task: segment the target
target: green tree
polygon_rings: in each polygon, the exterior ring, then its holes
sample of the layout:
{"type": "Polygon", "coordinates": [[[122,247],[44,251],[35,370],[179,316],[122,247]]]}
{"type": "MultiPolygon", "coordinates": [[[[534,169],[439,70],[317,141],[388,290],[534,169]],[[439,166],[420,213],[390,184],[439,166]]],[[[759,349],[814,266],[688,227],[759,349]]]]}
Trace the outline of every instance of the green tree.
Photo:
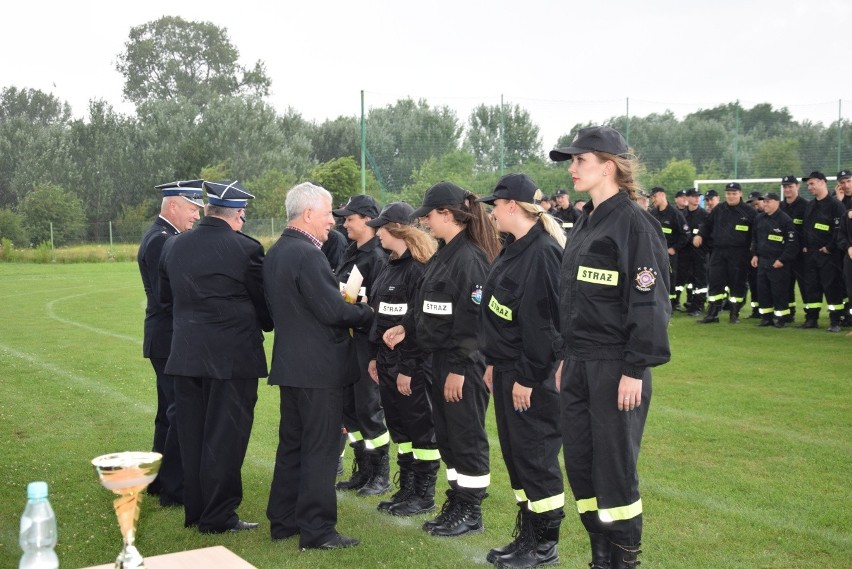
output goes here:
{"type": "Polygon", "coordinates": [[[244,186],[256,197],[249,204],[248,214],[253,218],[260,219],[278,219],[282,221],[280,225],[282,229],[286,220],[285,200],[286,192],[296,184],[296,178],[292,173],[288,173],[275,169],[270,169],[258,177],[246,181],[244,186]]]}
{"type": "Polygon", "coordinates": [[[124,96],[138,106],[152,100],[173,100],[182,96],[198,107],[203,107],[215,96],[250,95],[267,96],[271,82],[266,73],[263,62],[259,61],[250,70],[238,64],[239,52],[231,42],[226,30],[209,22],[188,21],[176,16],[163,16],[157,20],[131,28],[128,40],[118,58],[115,69],[125,77],[124,96]]]}
{"type": "Polygon", "coordinates": [[[335,207],[346,202],[350,196],[361,193],[360,170],[352,157],[347,156],[334,159],[316,166],[312,170],[309,175],[310,180],[318,183],[329,191],[333,197],[333,203],[335,207]]]}
{"type": "Polygon", "coordinates": [[[0,209],[0,240],[8,239],[15,247],[26,247],[29,243],[29,239],[27,233],[22,224],[21,217],[9,209],[0,209]]]}
{"type": "Polygon", "coordinates": [[[696,168],[690,160],[681,160],[671,159],[664,168],[655,174],[650,175],[650,184],[654,186],[664,187],[671,198],[677,190],[692,187],[697,176],[696,168]]]}
{"type": "Polygon", "coordinates": [[[360,162],[360,126],[357,118],[340,116],[333,120],[326,120],[321,124],[312,126],[310,137],[312,146],[312,158],[319,163],[346,156],[351,156],[360,162]]]}
{"type": "Polygon", "coordinates": [[[502,153],[504,166],[508,170],[512,170],[532,159],[538,159],[541,154],[541,140],[539,136],[539,127],[534,124],[528,112],[518,105],[503,105],[502,119],[500,105],[487,106],[483,104],[473,110],[468,119],[468,127],[463,148],[469,149],[474,154],[477,170],[494,171],[499,169],[502,153]]]}
{"type": "Polygon", "coordinates": [[[781,177],[790,173],[797,173],[802,171],[802,166],[798,152],[799,142],[794,139],[771,138],[760,142],[752,157],[749,174],[753,177],[781,177]]]}
{"type": "Polygon", "coordinates": [[[23,219],[23,224],[34,244],[50,241],[52,223],[54,244],[58,246],[65,245],[82,237],[85,227],[85,216],[82,204],[78,198],[71,193],[54,184],[41,184],[26,196],[20,205],[19,212],[23,219]]]}
{"type": "Polygon", "coordinates": [[[459,186],[473,191],[474,182],[476,178],[474,174],[475,160],[471,153],[459,150],[444,154],[439,158],[431,158],[422,164],[411,176],[411,182],[404,187],[398,198],[416,207],[420,205],[427,189],[438,182],[444,180],[451,181],[459,186]]]}

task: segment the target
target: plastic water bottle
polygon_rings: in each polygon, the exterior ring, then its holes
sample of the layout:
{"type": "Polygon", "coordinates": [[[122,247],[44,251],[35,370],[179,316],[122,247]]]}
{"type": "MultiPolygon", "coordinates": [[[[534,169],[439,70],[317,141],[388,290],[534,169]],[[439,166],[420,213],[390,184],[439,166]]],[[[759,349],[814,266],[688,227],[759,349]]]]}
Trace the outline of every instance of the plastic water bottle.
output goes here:
{"type": "Polygon", "coordinates": [[[24,552],[19,564],[19,569],[57,569],[59,565],[58,558],[54,550],[57,540],[57,526],[54,512],[48,500],[48,487],[46,482],[42,481],[28,483],[27,489],[28,501],[21,518],[19,543],[24,552]]]}

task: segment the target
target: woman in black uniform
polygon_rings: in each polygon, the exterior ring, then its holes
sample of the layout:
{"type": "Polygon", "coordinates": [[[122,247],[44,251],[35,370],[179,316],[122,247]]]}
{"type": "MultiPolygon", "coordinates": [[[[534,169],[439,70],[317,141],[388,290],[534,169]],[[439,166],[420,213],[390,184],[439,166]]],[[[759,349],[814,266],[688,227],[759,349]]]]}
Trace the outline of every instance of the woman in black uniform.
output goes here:
{"type": "Polygon", "coordinates": [[[427,265],[414,308],[401,324],[386,331],[383,340],[392,349],[409,334],[414,333],[418,348],[432,356],[434,419],[436,436],[441,456],[446,465],[450,488],[441,511],[435,519],[425,523],[423,529],[437,536],[455,536],[483,531],[481,504],[490,481],[488,438],[485,431],[485,415],[488,403],[488,390],[483,382],[484,360],[478,350],[477,336],[482,289],[489,265],[500,249],[496,231],[475,195],[449,182],[434,184],[425,194],[422,207],[412,214],[443,244],[427,265]]]}
{"type": "Polygon", "coordinates": [[[558,563],[557,545],[564,504],[564,489],[558,454],[561,447],[559,394],[555,386],[555,374],[562,355],[558,308],[559,299],[558,286],[560,264],[566,236],[558,221],[537,205],[541,193],[533,180],[524,174],[508,174],[499,180],[491,196],[480,198],[480,202],[493,204],[492,217],[498,230],[507,234],[505,246],[493,264],[484,287],[479,338],[482,352],[486,359],[485,383],[492,388],[498,432],[502,453],[519,508],[516,539],[508,545],[490,550],[486,560],[500,567],[525,568],[558,563]]]}
{"type": "Polygon", "coordinates": [[[378,385],[387,424],[392,438],[398,447],[399,489],[389,500],[380,502],[378,509],[395,515],[408,516],[431,511],[435,508],[434,491],[440,456],[435,439],[431,398],[431,372],[428,359],[417,347],[413,338],[408,338],[391,351],[382,343],[382,334],[389,328],[401,322],[407,313],[412,310],[424,271],[425,264],[435,253],[438,244],[423,231],[409,224],[414,210],[408,203],[397,202],[387,205],[377,218],[366,222],[368,226],[375,228],[382,247],[391,252],[389,262],[374,280],[370,302],[376,314],[370,333],[371,354],[368,370],[370,376],[378,385]]]}
{"type": "Polygon", "coordinates": [[[583,523],[590,536],[593,569],[636,567],[642,529],[642,503],[639,493],[637,462],[651,394],[651,367],[668,362],[670,357],[667,327],[671,311],[667,287],[668,255],[661,227],[631,199],[639,188],[633,177],[636,165],[621,134],[608,127],[582,128],[570,146],[549,152],[553,161],[572,160],[569,168],[576,191],[589,194],[584,216],[576,224],[564,254],[560,278],[560,315],[565,355],[561,384],[564,459],[569,482],[583,523]]]}

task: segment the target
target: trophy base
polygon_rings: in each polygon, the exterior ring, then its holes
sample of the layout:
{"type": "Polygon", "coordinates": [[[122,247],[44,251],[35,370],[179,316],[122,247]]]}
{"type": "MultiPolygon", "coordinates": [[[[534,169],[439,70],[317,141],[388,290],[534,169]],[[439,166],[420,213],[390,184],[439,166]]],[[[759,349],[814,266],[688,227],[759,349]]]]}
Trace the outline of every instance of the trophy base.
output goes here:
{"type": "Polygon", "coordinates": [[[127,545],[120,553],[116,559],[115,565],[115,569],[145,569],[144,560],[138,550],[132,545],[127,545]]]}

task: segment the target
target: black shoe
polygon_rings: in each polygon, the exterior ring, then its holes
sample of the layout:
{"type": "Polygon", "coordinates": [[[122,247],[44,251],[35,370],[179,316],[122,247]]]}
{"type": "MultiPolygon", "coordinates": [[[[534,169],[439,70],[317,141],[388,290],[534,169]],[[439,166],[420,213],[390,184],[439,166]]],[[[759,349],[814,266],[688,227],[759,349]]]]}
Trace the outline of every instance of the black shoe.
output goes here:
{"type": "Polygon", "coordinates": [[[259,523],[248,522],[243,520],[238,520],[236,524],[231,528],[227,531],[233,532],[237,532],[257,529],[259,527],[259,523]]]}
{"type": "Polygon", "coordinates": [[[703,311],[697,308],[693,308],[686,314],[691,317],[696,317],[701,315],[703,311]]]}
{"type": "Polygon", "coordinates": [[[827,329],[826,331],[832,333],[838,333],[842,332],[842,329],[839,323],[832,323],[827,329]]]}
{"type": "Polygon", "coordinates": [[[782,317],[783,318],[779,318],[775,319],[773,323],[774,327],[779,329],[786,328],[787,324],[787,320],[782,317]]]}
{"type": "Polygon", "coordinates": [[[773,322],[771,318],[763,318],[760,322],[755,325],[758,327],[768,327],[773,325],[773,322]]]}
{"type": "Polygon", "coordinates": [[[430,534],[434,536],[447,537],[455,537],[467,534],[480,533],[484,531],[483,521],[481,511],[481,505],[459,501],[453,511],[448,515],[443,524],[435,526],[430,530],[430,534]]]}
{"type": "Polygon", "coordinates": [[[818,329],[818,324],[817,320],[813,319],[807,319],[801,324],[795,327],[801,329],[818,329]]]}
{"type": "Polygon", "coordinates": [[[359,539],[352,537],[348,537],[340,534],[336,534],[332,538],[321,544],[308,546],[302,546],[300,550],[304,551],[313,549],[320,550],[331,550],[347,548],[356,546],[360,543],[359,539]]]}

